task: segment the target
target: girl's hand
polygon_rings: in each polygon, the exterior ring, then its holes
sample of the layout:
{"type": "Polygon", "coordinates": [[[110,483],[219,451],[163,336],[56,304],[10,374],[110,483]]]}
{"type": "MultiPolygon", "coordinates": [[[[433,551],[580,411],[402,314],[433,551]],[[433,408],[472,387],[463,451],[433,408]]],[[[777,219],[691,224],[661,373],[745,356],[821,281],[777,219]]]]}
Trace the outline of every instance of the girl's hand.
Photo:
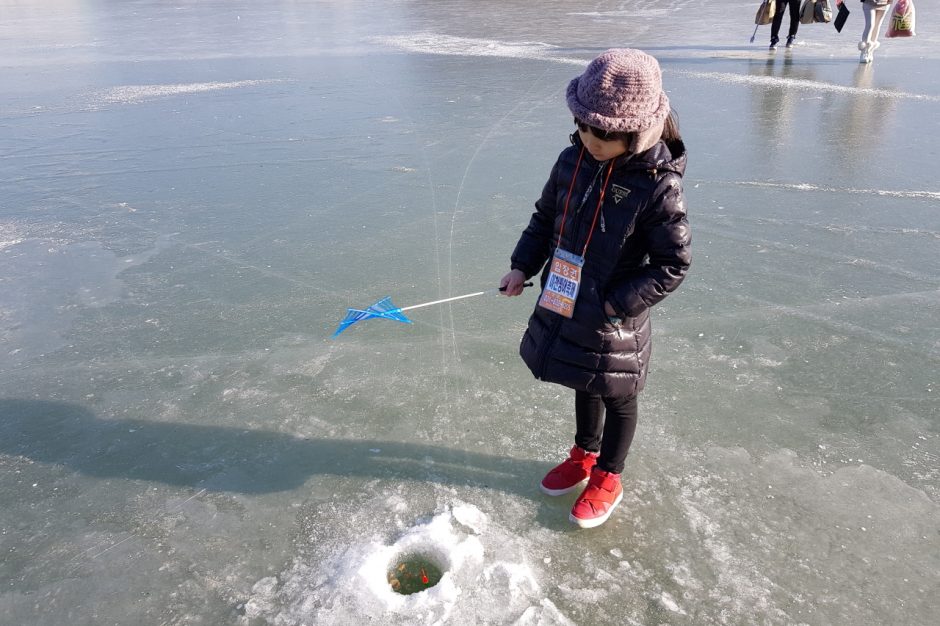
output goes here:
{"type": "Polygon", "coordinates": [[[525,276],[523,272],[517,269],[513,269],[502,278],[500,282],[501,294],[508,296],[517,296],[523,293],[525,278],[525,276]]]}
{"type": "Polygon", "coordinates": [[[617,313],[609,303],[605,301],[604,306],[604,308],[605,314],[611,317],[617,316],[617,313]]]}

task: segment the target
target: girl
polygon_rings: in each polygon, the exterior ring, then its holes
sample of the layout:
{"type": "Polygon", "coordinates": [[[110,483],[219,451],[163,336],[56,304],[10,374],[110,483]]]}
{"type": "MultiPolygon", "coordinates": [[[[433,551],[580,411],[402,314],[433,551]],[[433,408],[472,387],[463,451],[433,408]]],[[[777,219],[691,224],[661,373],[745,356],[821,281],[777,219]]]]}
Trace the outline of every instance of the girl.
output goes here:
{"type": "Polygon", "coordinates": [[[884,18],[890,7],[890,0],[862,0],[863,11],[865,18],[865,26],[858,47],[861,52],[860,57],[860,63],[866,64],[873,62],[873,53],[881,44],[878,40],[879,34],[884,18]]]}
{"type": "Polygon", "coordinates": [[[575,389],[576,434],[569,457],[545,476],[540,489],[550,496],[571,492],[590,479],[571,510],[570,520],[584,528],[602,525],[622,498],[620,476],[637,424],[637,396],[645,384],[651,349],[650,308],[679,286],[690,265],[690,234],[680,180],[686,165],[686,151],[661,83],[661,71],[655,58],[635,49],[611,49],[599,56],[567,86],[567,101],[578,131],[570,136],[573,145],[562,152],[554,166],[534,212],[511,257],[511,270],[499,283],[507,296],[520,295],[525,280],[541,271],[542,293],[520,345],[521,356],[536,377],[575,389]]]}

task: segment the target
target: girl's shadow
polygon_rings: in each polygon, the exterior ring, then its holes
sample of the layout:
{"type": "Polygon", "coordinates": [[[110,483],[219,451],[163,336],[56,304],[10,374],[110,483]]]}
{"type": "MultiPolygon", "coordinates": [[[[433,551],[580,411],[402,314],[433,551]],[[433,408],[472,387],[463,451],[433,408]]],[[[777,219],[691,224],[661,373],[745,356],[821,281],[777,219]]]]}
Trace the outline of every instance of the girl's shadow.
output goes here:
{"type": "Polygon", "coordinates": [[[541,500],[536,483],[550,467],[549,463],[413,443],[370,440],[300,438],[282,433],[226,427],[134,420],[101,420],[83,406],[59,402],[0,398],[0,453],[25,457],[38,462],[61,465],[90,476],[142,480],[228,492],[267,493],[297,488],[313,476],[340,476],[428,482],[489,488],[541,500]]]}

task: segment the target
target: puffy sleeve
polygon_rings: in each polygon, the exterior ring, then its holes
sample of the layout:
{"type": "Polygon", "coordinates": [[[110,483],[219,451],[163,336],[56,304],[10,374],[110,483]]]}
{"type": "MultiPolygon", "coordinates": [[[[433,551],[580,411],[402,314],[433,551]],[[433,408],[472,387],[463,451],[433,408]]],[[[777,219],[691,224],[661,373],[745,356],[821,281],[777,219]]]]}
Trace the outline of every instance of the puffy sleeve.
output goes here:
{"type": "Polygon", "coordinates": [[[645,244],[648,256],[648,263],[629,274],[608,292],[607,300],[618,313],[624,316],[635,317],[664,298],[681,284],[691,265],[691,233],[687,218],[684,194],[679,176],[667,174],[654,192],[650,204],[638,215],[637,228],[641,241],[645,244]]]}
{"type": "Polygon", "coordinates": [[[532,215],[528,225],[522,234],[511,256],[511,268],[520,270],[525,274],[526,278],[530,278],[540,271],[551,255],[554,242],[554,226],[556,219],[556,209],[557,197],[556,188],[560,161],[557,161],[553,167],[551,174],[543,189],[540,199],[535,204],[536,210],[532,215]]]}

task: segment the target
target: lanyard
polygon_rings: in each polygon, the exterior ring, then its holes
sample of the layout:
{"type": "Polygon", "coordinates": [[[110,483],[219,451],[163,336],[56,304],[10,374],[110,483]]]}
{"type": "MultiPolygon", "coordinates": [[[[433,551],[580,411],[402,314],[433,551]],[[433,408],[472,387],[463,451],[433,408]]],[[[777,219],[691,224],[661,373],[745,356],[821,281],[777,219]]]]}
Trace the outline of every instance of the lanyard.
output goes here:
{"type": "MultiPolygon", "coordinates": [[[[608,170],[601,188],[599,200],[592,220],[590,229],[582,252],[581,257],[585,256],[589,244],[600,212],[615,159],[611,159],[608,166],[608,170]]],[[[571,196],[580,166],[583,159],[584,147],[582,147],[579,156],[569,189],[565,204],[562,221],[559,234],[558,245],[562,244],[561,243],[571,196]]]]}

